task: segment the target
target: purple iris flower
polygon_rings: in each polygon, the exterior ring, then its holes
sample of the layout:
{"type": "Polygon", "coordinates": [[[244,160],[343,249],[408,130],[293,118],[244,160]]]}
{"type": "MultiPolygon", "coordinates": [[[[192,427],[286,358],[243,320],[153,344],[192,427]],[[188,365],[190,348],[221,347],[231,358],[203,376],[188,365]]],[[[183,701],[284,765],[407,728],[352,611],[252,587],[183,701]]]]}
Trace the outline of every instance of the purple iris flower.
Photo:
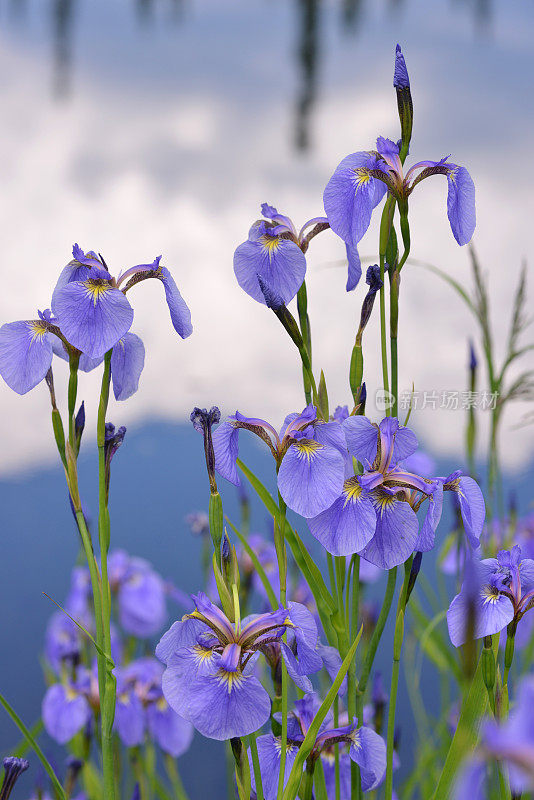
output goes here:
{"type": "Polygon", "coordinates": [[[69,343],[91,358],[98,358],[118,343],[131,327],[134,312],[126,297],[127,291],[137,283],[148,278],[157,278],[163,283],[172,323],[176,330],[183,339],[191,334],[192,329],[189,309],[182,298],[174,281],[167,268],[160,265],[161,255],[150,264],[142,264],[128,269],[116,279],[111,276],[102,260],[91,255],[88,259],[76,245],[73,249],[74,263],[70,262],[60,276],[52,297],[52,309],[58,320],[59,327],[69,343]]]}
{"type": "Polygon", "coordinates": [[[265,294],[276,296],[281,304],[287,305],[296,295],[304,280],[306,271],[306,262],[304,251],[307,245],[306,234],[310,227],[319,223],[327,223],[325,216],[308,220],[298,233],[289,217],[278,213],[275,208],[264,203],[261,208],[264,219],[256,221],[250,229],[247,241],[238,246],[234,255],[234,271],[240,287],[254,299],[262,304],[266,304],[265,294]]]}
{"type": "Polygon", "coordinates": [[[193,726],[170,708],[163,695],[161,683],[163,671],[163,666],[154,658],[149,657],[136,660],[117,672],[117,704],[115,720],[115,727],[123,743],[128,747],[140,745],[148,734],[163,751],[175,757],[179,757],[189,748],[193,734],[193,726]]]}
{"type": "Polygon", "coordinates": [[[310,404],[300,414],[294,413],[287,416],[280,432],[264,420],[246,417],[238,412],[223,422],[213,434],[216,468],[220,475],[236,485],[240,484],[236,463],[238,457],[239,429],[246,429],[258,435],[269,447],[278,467],[278,486],[281,496],[290,508],[305,517],[313,517],[330,506],[342,489],[348,455],[342,426],[336,421],[321,424],[317,419],[316,408],[310,404]]]}
{"type": "Polygon", "coordinates": [[[534,788],[534,726],[532,714],[534,699],[534,678],[531,674],[522,678],[518,688],[517,701],[508,719],[500,725],[491,719],[487,721],[482,732],[482,737],[484,749],[495,758],[506,761],[508,765],[510,785],[514,794],[518,796],[522,793],[534,788]]]}
{"type": "Polygon", "coordinates": [[[311,532],[329,552],[338,555],[347,555],[358,552],[368,561],[381,568],[390,568],[404,562],[414,550],[424,551],[432,549],[436,529],[441,515],[443,489],[439,480],[422,477],[405,469],[402,462],[416,451],[418,441],[412,431],[400,425],[396,418],[386,418],[377,426],[363,416],[351,416],[342,422],[349,453],[361,463],[364,469],[363,475],[348,474],[333,504],[308,522],[311,532]],[[416,512],[427,498],[430,502],[420,531],[416,512]]]}
{"type": "Polygon", "coordinates": [[[443,485],[443,490],[455,492],[459,505],[459,509],[464,525],[466,535],[470,545],[475,549],[479,547],[480,536],[482,532],[485,518],[485,507],[484,498],[479,486],[473,478],[462,474],[461,470],[456,470],[447,477],[438,479],[443,485]]]}
{"type": "Polygon", "coordinates": [[[0,373],[7,384],[11,389],[21,395],[26,393],[32,389],[44,379],[52,363],[53,353],[52,344],[54,337],[50,331],[52,326],[48,320],[41,317],[35,320],[18,321],[4,324],[0,329],[0,373]]]}
{"type": "Polygon", "coordinates": [[[47,662],[57,674],[60,672],[62,664],[67,661],[71,663],[75,663],[79,659],[82,643],[79,629],[75,623],[65,614],[61,610],[52,615],[48,623],[45,634],[44,654],[47,662]]]}
{"type": "Polygon", "coordinates": [[[474,184],[466,169],[450,162],[445,158],[439,161],[419,161],[405,173],[399,155],[399,145],[384,137],[377,137],[376,150],[353,153],[342,160],[325,188],[323,200],[326,214],[331,228],[345,242],[349,268],[347,291],[355,288],[361,275],[361,267],[358,252],[358,244],[369,227],[373,210],[378,206],[386,193],[391,194],[399,203],[406,204],[411,193],[417,184],[429,176],[438,174],[446,176],[448,184],[447,212],[453,235],[460,246],[469,242],[474,232],[476,221],[474,184]]]}
{"type": "MultiPolygon", "coordinates": [[[[308,760],[312,762],[321,757],[324,766],[329,766],[335,743],[342,746],[340,766],[343,773],[342,784],[347,791],[341,796],[345,799],[350,797],[350,760],[359,764],[363,791],[368,791],[379,786],[384,776],[386,767],[386,747],[383,739],[369,727],[357,727],[357,719],[345,726],[333,728],[332,714],[328,714],[322,725],[308,760]]],[[[304,739],[315,714],[320,706],[320,701],[314,693],[309,693],[295,703],[295,710],[290,713],[288,719],[288,732],[284,784],[286,784],[300,747],[304,739]]],[[[265,800],[276,800],[281,756],[281,741],[271,733],[257,738],[257,744],[262,782],[265,800]]],[[[334,785],[336,776],[330,775],[328,768],[325,772],[325,777],[329,797],[335,795],[334,785]],[[334,783],[330,780],[334,776],[334,783]]],[[[254,776],[251,764],[252,785],[255,790],[254,776]]]]}
{"type": "Polygon", "coordinates": [[[91,706],[99,707],[97,678],[86,669],[81,667],[77,669],[75,678],[70,678],[61,683],[52,684],[47,690],[42,702],[42,717],[44,726],[48,734],[60,744],[66,744],[83,728],[89,723],[92,715],[91,706]]]}
{"type": "Polygon", "coordinates": [[[139,638],[146,638],[152,636],[161,629],[167,618],[165,581],[144,559],[129,556],[126,552],[119,550],[111,553],[108,560],[108,567],[112,591],[116,593],[117,597],[120,624],[124,631],[139,638]]]}
{"type": "Polygon", "coordinates": [[[163,693],[171,708],[187,719],[205,736],[220,740],[246,735],[259,729],[269,718],[271,707],[269,695],[253,672],[255,662],[260,652],[268,656],[268,648],[273,644],[280,644],[282,654],[290,675],[319,670],[323,663],[316,653],[317,633],[311,613],[296,604],[290,603],[289,608],[258,615],[252,615],[236,623],[230,622],[221,610],[202,592],[193,597],[196,606],[194,611],[175,623],[163,636],[156,649],[156,655],[166,666],[162,681],[163,693]],[[293,648],[280,640],[287,629],[293,633],[293,648]]]}
{"type": "Polygon", "coordinates": [[[468,558],[465,578],[460,592],[453,600],[447,613],[447,622],[451,641],[457,647],[466,642],[470,618],[474,624],[473,633],[475,640],[502,631],[512,620],[519,620],[534,604],[534,559],[521,559],[521,548],[516,544],[511,551],[501,550],[496,557],[472,563],[468,558]]]}

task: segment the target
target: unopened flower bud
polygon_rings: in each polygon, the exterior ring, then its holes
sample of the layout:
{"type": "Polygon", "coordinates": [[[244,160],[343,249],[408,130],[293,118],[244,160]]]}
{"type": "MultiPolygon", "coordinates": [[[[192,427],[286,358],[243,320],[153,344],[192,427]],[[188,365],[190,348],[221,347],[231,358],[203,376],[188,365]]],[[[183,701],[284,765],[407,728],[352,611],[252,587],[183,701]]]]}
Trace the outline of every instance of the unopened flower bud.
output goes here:
{"type": "Polygon", "coordinates": [[[4,758],[3,764],[4,766],[4,778],[0,792],[0,800],[7,800],[10,796],[15,784],[22,773],[29,768],[29,762],[25,759],[12,756],[4,758]]]}

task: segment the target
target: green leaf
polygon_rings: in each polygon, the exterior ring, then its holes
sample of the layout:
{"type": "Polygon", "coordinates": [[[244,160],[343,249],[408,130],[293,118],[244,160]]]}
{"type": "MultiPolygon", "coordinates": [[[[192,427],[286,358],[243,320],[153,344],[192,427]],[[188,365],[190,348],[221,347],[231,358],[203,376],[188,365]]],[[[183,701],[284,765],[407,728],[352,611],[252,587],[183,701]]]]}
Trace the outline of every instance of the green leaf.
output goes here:
{"type": "Polygon", "coordinates": [[[362,625],[341,666],[332,685],[312,721],[297,754],[284,791],[282,800],[295,800],[299,787],[303,768],[306,760],[314,747],[320,728],[337,695],[344,678],[355,655],[363,630],[362,625]]]}
{"type": "MultiPolygon", "coordinates": [[[[488,705],[488,697],[482,674],[482,658],[480,657],[470,688],[464,699],[456,731],[451,743],[438,785],[432,800],[450,800],[454,784],[454,778],[463,760],[472,753],[476,746],[478,741],[481,722],[488,705]]],[[[493,644],[494,655],[498,653],[498,636],[495,636],[493,644]]]]}
{"type": "Polygon", "coordinates": [[[32,734],[2,694],[0,694],[0,703],[17,726],[30,746],[34,751],[38,757],[50,778],[53,787],[57,797],[61,800],[67,800],[65,793],[52,767],[41,749],[35,740],[32,734]]]}
{"type": "Polygon", "coordinates": [[[45,592],[43,592],[44,597],[45,596],[59,608],[91,641],[100,655],[105,658],[108,663],[111,667],[112,670],[115,666],[113,661],[100,647],[92,635],[75,619],[58,603],[45,592]]]}

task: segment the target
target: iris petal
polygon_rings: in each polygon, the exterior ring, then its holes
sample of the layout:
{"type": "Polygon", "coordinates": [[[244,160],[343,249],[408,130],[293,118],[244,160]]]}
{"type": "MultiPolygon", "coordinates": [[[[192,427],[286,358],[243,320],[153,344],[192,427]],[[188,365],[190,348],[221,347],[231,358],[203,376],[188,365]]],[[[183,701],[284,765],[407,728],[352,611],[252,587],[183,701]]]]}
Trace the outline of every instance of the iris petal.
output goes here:
{"type": "Polygon", "coordinates": [[[297,244],[291,240],[265,235],[254,240],[250,239],[240,245],[236,250],[234,256],[234,272],[241,288],[255,300],[265,305],[265,298],[258,280],[258,276],[262,278],[265,285],[273,292],[287,305],[296,295],[305,278],[306,268],[306,258],[297,244]]]}
{"type": "Polygon", "coordinates": [[[454,237],[459,245],[465,245],[471,240],[476,226],[475,189],[473,181],[467,170],[460,166],[453,166],[447,175],[448,186],[447,205],[447,211],[448,217],[454,237]]]}
{"type": "Polygon", "coordinates": [[[278,487],[284,500],[290,508],[305,517],[314,517],[330,506],[341,492],[344,478],[344,459],[340,452],[332,447],[324,446],[313,440],[303,439],[290,446],[282,461],[278,475],[278,487]]]}
{"type": "Polygon", "coordinates": [[[144,367],[145,355],[145,349],[142,340],[135,334],[128,332],[121,338],[113,348],[111,359],[111,373],[114,393],[116,400],[125,400],[132,396],[137,390],[141,373],[144,367]]]}
{"type": "Polygon", "coordinates": [[[400,501],[391,496],[387,496],[378,491],[373,499],[376,512],[376,527],[374,536],[361,552],[362,556],[372,563],[384,569],[388,569],[403,563],[414,552],[418,535],[418,523],[416,514],[407,502],[400,501]]]}
{"type": "Polygon", "coordinates": [[[39,321],[19,321],[5,324],[0,329],[0,373],[9,387],[20,395],[25,394],[43,380],[52,362],[52,335],[47,332],[45,324],[39,321]]]}

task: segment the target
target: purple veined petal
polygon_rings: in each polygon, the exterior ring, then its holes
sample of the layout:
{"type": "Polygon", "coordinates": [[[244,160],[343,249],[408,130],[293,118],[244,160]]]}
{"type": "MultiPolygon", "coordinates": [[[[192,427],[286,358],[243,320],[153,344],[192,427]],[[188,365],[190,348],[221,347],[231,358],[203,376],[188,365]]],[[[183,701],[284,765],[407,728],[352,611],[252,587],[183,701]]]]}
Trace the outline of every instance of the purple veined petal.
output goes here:
{"type": "Polygon", "coordinates": [[[346,287],[347,292],[354,290],[359,283],[362,273],[361,262],[357,245],[350,243],[346,243],[346,251],[348,267],[348,271],[346,287]]]}
{"type": "Polygon", "coordinates": [[[146,712],[147,724],[150,734],[162,750],[175,758],[181,756],[188,750],[192,740],[194,730],[192,724],[173,711],[163,698],[147,706],[146,712]]]}
{"type": "Polygon", "coordinates": [[[523,595],[534,590],[534,560],[528,558],[520,560],[519,568],[519,572],[521,583],[521,590],[523,595]]]}
{"type": "Polygon", "coordinates": [[[369,169],[382,169],[379,158],[368,152],[358,152],[348,156],[341,161],[326,186],[323,197],[325,211],[331,228],[347,244],[354,245],[359,242],[369,227],[372,212],[386,193],[386,184],[369,175],[369,169]]]}
{"type": "MultiPolygon", "coordinates": [[[[80,356],[78,369],[83,372],[88,373],[90,372],[101,364],[103,360],[103,356],[96,358],[91,358],[83,353],[80,356]]],[[[69,362],[69,356],[62,341],[56,336],[51,337],[53,353],[64,361],[69,362]]]]}
{"type": "MultiPolygon", "coordinates": [[[[326,789],[328,798],[335,798],[336,794],[336,778],[335,755],[333,750],[331,751],[323,751],[321,754],[321,762],[323,767],[326,789]]],[[[340,794],[340,800],[350,800],[351,794],[351,761],[348,754],[341,752],[339,756],[340,794]]]]}
{"type": "Polygon", "coordinates": [[[159,269],[158,279],[163,283],[166,300],[169,310],[173,326],[177,333],[184,339],[190,336],[193,330],[190,310],[181,295],[174,279],[169,271],[166,267],[160,266],[159,269]]]}
{"type": "Polygon", "coordinates": [[[359,765],[362,782],[362,790],[366,792],[379,786],[384,777],[386,769],[386,748],[384,739],[369,727],[361,727],[353,732],[349,755],[351,759],[359,765]]]}
{"type": "Polygon", "coordinates": [[[293,632],[296,634],[297,642],[303,641],[309,645],[312,649],[316,648],[318,641],[318,636],[317,625],[314,616],[306,606],[298,602],[290,601],[288,605],[290,621],[296,626],[293,632]]]}
{"type": "Polygon", "coordinates": [[[309,227],[314,226],[321,223],[328,223],[327,217],[322,216],[318,216],[320,217],[315,217],[308,220],[301,228],[299,232],[297,237],[300,243],[302,242],[304,237],[304,233],[309,227]]]}
{"type": "Polygon", "coordinates": [[[119,618],[121,625],[125,632],[140,638],[147,638],[158,632],[166,621],[167,615],[164,580],[153,570],[139,571],[134,570],[126,578],[119,588],[118,597],[119,618]]]}
{"type": "Polygon", "coordinates": [[[313,440],[301,439],[289,447],[282,461],[278,475],[278,487],[285,502],[291,509],[307,518],[315,516],[330,506],[339,495],[343,486],[344,474],[344,458],[334,447],[324,446],[313,440]]]}
{"type": "MultiPolygon", "coordinates": [[[[338,651],[335,647],[330,646],[319,643],[317,646],[317,651],[323,662],[323,664],[332,682],[334,681],[341,667],[342,663],[341,657],[338,651]]],[[[339,694],[342,696],[346,693],[347,687],[347,678],[345,676],[339,690],[339,694]]]]}
{"type": "Polygon", "coordinates": [[[236,463],[239,452],[239,429],[234,426],[234,419],[230,417],[221,423],[213,433],[212,437],[215,456],[215,466],[217,471],[221,476],[235,485],[240,486],[241,482],[236,463]]]}
{"type": "Polygon", "coordinates": [[[85,264],[73,259],[64,267],[60,274],[52,295],[52,304],[54,304],[57,293],[70,282],[84,281],[91,278],[101,278],[109,280],[112,276],[104,268],[102,264],[93,267],[89,264],[85,264]]]}
{"type": "Polygon", "coordinates": [[[188,720],[192,721],[189,708],[190,692],[190,685],[199,677],[205,677],[217,672],[220,656],[208,648],[204,648],[200,644],[176,651],[168,660],[167,667],[162,676],[162,692],[170,707],[178,714],[188,720]]]}
{"type": "Polygon", "coordinates": [[[401,426],[397,418],[389,417],[385,417],[381,422],[379,426],[382,452],[381,460],[387,459],[387,467],[394,467],[400,462],[412,455],[417,450],[418,444],[416,436],[408,427],[401,426]]]}
{"type": "Polygon", "coordinates": [[[164,633],[155,649],[155,654],[158,659],[165,664],[168,664],[172,656],[181,649],[195,646],[200,635],[206,632],[206,624],[196,619],[189,618],[183,621],[178,621],[174,623],[169,630],[164,633]]]}
{"type": "Polygon", "coordinates": [[[198,677],[188,685],[188,703],[189,717],[194,726],[206,737],[221,740],[247,735],[256,731],[268,720],[271,710],[270,697],[257,678],[253,675],[230,673],[218,670],[216,674],[198,677]]]}
{"type": "MultiPolygon", "coordinates": [[[[276,800],[277,796],[281,757],[281,742],[270,733],[257,737],[257,743],[258,757],[262,782],[262,786],[265,800],[276,800]]],[[[286,750],[286,756],[284,772],[284,788],[287,782],[299,749],[296,744],[288,744],[286,750]]],[[[249,754],[252,789],[256,791],[254,772],[251,758],[249,754]]]]}
{"type": "Polygon", "coordinates": [[[81,265],[98,270],[103,270],[104,266],[102,261],[93,250],[85,252],[82,249],[76,242],[72,249],[72,253],[74,261],[81,265]]]}
{"type": "Polygon", "coordinates": [[[312,534],[323,546],[330,553],[334,555],[351,555],[361,551],[373,537],[376,527],[376,513],[372,501],[363,493],[357,478],[353,477],[348,479],[344,482],[342,494],[335,500],[332,506],[317,516],[308,520],[308,525],[312,534]]]}
{"type": "Polygon", "coordinates": [[[376,142],[376,148],[386,163],[396,172],[400,175],[402,172],[402,164],[399,155],[399,145],[386,137],[378,136],[376,142]]]}
{"type": "Polygon", "coordinates": [[[285,666],[290,677],[298,688],[307,693],[313,691],[313,686],[305,671],[303,670],[292,651],[285,642],[281,641],[280,643],[281,653],[285,666]]]}
{"type": "Polygon", "coordinates": [[[107,283],[90,279],[86,281],[69,283],[58,292],[53,303],[53,310],[59,322],[59,326],[66,339],[74,346],[92,358],[97,358],[103,355],[115,345],[131,327],[134,312],[124,294],[107,283]]]}
{"type": "Polygon", "coordinates": [[[114,727],[124,745],[128,747],[138,746],[143,742],[145,733],[145,710],[141,701],[133,691],[127,691],[123,692],[118,692],[115,712],[114,727]]]}
{"type": "Polygon", "coordinates": [[[443,485],[438,480],[434,493],[429,497],[426,515],[420,530],[416,545],[417,551],[424,552],[428,552],[433,548],[435,540],[435,533],[438,525],[441,518],[443,502],[443,485]]]}
{"type": "Polygon", "coordinates": [[[262,235],[255,241],[248,240],[237,247],[234,256],[234,272],[241,288],[255,300],[265,305],[265,298],[258,279],[259,275],[265,284],[273,292],[287,305],[296,295],[304,280],[306,271],[306,259],[302,251],[296,243],[290,240],[266,235],[262,235]]]}
{"type": "Polygon", "coordinates": [[[514,608],[510,599],[493,591],[491,586],[483,585],[478,591],[472,601],[468,592],[463,586],[461,592],[453,599],[447,613],[447,622],[450,640],[456,648],[465,643],[467,639],[470,609],[473,608],[475,617],[474,626],[474,639],[479,639],[485,636],[497,633],[504,629],[514,617],[514,608]]]}
{"type": "Polygon", "coordinates": [[[486,767],[484,761],[478,758],[473,758],[468,760],[466,764],[462,765],[455,783],[453,791],[452,800],[487,800],[487,796],[484,788],[486,767]]]}
{"type": "Polygon", "coordinates": [[[293,412],[287,415],[281,428],[278,439],[282,440],[287,436],[294,435],[296,431],[307,431],[309,425],[317,420],[317,411],[315,406],[311,403],[305,407],[301,413],[293,412]]]}
{"type": "Polygon", "coordinates": [[[458,471],[448,476],[444,481],[445,487],[451,489],[457,493],[461,513],[467,538],[473,548],[478,548],[480,536],[482,532],[485,518],[485,504],[482,492],[475,480],[468,476],[463,475],[458,471]]]}
{"type": "Polygon", "coordinates": [[[367,417],[359,415],[350,416],[342,423],[349,452],[353,456],[360,461],[365,468],[369,469],[375,460],[377,455],[379,430],[377,426],[373,425],[367,417]]]}
{"type": "Polygon", "coordinates": [[[65,744],[72,739],[75,734],[82,729],[91,717],[90,707],[85,697],[61,684],[54,684],[48,688],[43,700],[42,709],[42,716],[45,729],[52,738],[60,744],[65,744]]]}
{"type": "Polygon", "coordinates": [[[142,340],[135,334],[128,332],[121,338],[113,348],[111,359],[111,373],[115,400],[125,400],[132,396],[137,390],[141,373],[144,367],[145,355],[145,349],[142,340]]]}
{"type": "Polygon", "coordinates": [[[32,389],[44,379],[52,362],[53,351],[51,338],[57,338],[48,332],[46,324],[40,321],[18,321],[5,324],[0,328],[0,373],[8,386],[17,393],[23,395],[32,389]]]}
{"type": "Polygon", "coordinates": [[[395,63],[393,84],[396,89],[401,89],[410,88],[410,83],[407,69],[403,53],[400,45],[398,43],[396,46],[395,63]]]}
{"type": "Polygon", "coordinates": [[[454,237],[459,245],[465,245],[471,240],[476,226],[475,191],[473,180],[465,168],[460,166],[452,166],[447,175],[448,186],[447,205],[447,214],[454,237]]]}
{"type": "Polygon", "coordinates": [[[322,445],[333,447],[339,451],[344,458],[349,458],[344,430],[342,425],[336,421],[331,421],[327,422],[319,422],[315,425],[313,438],[322,445]]]}
{"type": "Polygon", "coordinates": [[[394,496],[388,495],[379,490],[372,495],[376,513],[376,527],[374,536],[360,553],[364,558],[383,569],[388,569],[401,564],[414,552],[418,535],[418,522],[416,514],[407,502],[397,500],[394,496]]]}

